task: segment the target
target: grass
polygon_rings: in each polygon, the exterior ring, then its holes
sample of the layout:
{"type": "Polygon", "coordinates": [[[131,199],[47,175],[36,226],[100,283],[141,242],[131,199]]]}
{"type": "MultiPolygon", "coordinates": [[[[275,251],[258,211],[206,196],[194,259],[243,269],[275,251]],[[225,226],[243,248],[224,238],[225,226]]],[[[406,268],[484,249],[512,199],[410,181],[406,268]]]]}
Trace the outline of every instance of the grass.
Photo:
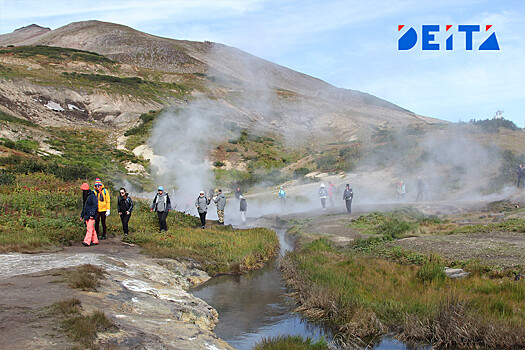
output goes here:
{"type": "Polygon", "coordinates": [[[133,234],[129,241],[144,247],[144,253],[157,257],[180,258],[190,258],[200,263],[202,269],[213,275],[225,273],[241,273],[254,268],[260,267],[276,253],[278,246],[278,241],[274,231],[262,228],[256,228],[240,230],[236,230],[226,227],[216,227],[204,230],[194,227],[177,227],[169,230],[168,234],[145,232],[137,232],[133,234]]]}
{"type": "Polygon", "coordinates": [[[457,280],[445,278],[443,271],[445,261],[436,256],[428,257],[416,253],[410,261],[410,253],[396,248],[399,260],[381,257],[357,250],[353,247],[340,249],[326,239],[322,238],[309,243],[292,253],[288,253],[282,265],[283,272],[291,288],[297,292],[298,310],[316,321],[323,321],[337,328],[346,336],[364,338],[395,331],[402,340],[417,342],[432,342],[436,345],[450,347],[484,347],[492,349],[519,348],[525,346],[525,284],[508,277],[494,278],[485,274],[474,274],[468,278],[457,280]]]}
{"type": "Polygon", "coordinates": [[[95,342],[98,331],[99,332],[117,331],[117,327],[108,319],[102,311],[96,311],[87,315],[82,315],[82,310],[81,301],[75,298],[58,301],[48,307],[45,311],[46,316],[54,316],[60,324],[62,330],[72,339],[79,344],[81,349],[101,349],[95,342]]]}
{"type": "Polygon", "coordinates": [[[29,120],[16,117],[13,116],[0,111],[0,121],[6,121],[4,122],[19,124],[32,127],[36,127],[37,125],[29,120]]]}
{"type": "Polygon", "coordinates": [[[113,63],[113,61],[97,53],[93,52],[76,49],[40,45],[35,46],[20,46],[9,48],[4,48],[0,50],[0,54],[7,55],[14,55],[22,58],[37,57],[42,57],[47,60],[60,61],[68,59],[76,61],[81,61],[100,64],[107,63],[113,63]]]}
{"type": "Polygon", "coordinates": [[[63,281],[67,282],[71,288],[79,289],[85,291],[90,291],[95,292],[99,284],[100,279],[104,276],[104,270],[96,266],[90,264],[86,264],[74,268],[66,269],[59,269],[56,273],[56,275],[61,275],[63,281]]]}
{"type": "Polygon", "coordinates": [[[315,341],[309,338],[304,339],[300,336],[277,336],[275,337],[265,338],[255,344],[252,350],[328,350],[329,348],[327,343],[323,340],[315,341]]]}

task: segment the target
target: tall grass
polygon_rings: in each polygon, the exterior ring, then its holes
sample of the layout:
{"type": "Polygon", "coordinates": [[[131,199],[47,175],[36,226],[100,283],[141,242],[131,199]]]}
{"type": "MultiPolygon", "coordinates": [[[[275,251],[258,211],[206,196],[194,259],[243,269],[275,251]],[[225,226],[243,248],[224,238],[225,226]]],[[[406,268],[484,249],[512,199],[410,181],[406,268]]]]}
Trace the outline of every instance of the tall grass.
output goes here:
{"type": "Polygon", "coordinates": [[[327,343],[323,340],[315,341],[309,338],[304,339],[300,336],[278,336],[276,337],[265,338],[255,344],[253,348],[255,350],[328,350],[329,348],[327,343]]]}
{"type": "Polygon", "coordinates": [[[422,341],[438,341],[444,346],[456,346],[500,348],[518,348],[525,346],[525,283],[515,282],[510,278],[492,279],[482,275],[459,280],[445,279],[441,263],[428,258],[421,266],[397,263],[389,260],[357,254],[351,250],[340,250],[324,238],[310,243],[295,252],[287,254],[283,264],[283,272],[291,287],[297,291],[298,309],[313,319],[325,321],[339,328],[341,332],[350,336],[366,337],[393,331],[403,334],[405,340],[422,341]],[[450,336],[434,338],[434,331],[461,328],[462,320],[477,320],[471,323],[475,330],[465,339],[460,339],[459,329],[450,336]],[[491,332],[483,332],[489,328],[491,332]],[[456,311],[457,317],[452,317],[456,311]]]}

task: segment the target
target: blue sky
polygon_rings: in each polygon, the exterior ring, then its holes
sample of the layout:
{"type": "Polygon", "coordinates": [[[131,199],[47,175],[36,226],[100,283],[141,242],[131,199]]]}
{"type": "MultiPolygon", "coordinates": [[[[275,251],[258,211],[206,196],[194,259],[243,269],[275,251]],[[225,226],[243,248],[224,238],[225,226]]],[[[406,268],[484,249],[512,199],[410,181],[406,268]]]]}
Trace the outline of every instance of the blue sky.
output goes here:
{"type": "Polygon", "coordinates": [[[177,39],[218,42],[239,48],[257,56],[321,79],[338,87],[360,90],[390,101],[419,114],[453,121],[491,118],[498,109],[505,111],[503,116],[525,127],[525,0],[452,0],[429,1],[422,0],[394,1],[385,0],[349,1],[235,0],[178,0],[162,1],[116,0],[110,1],[86,0],[0,0],[0,33],[4,34],[26,25],[34,23],[54,29],[74,21],[94,19],[127,25],[143,32],[177,39]],[[414,27],[421,38],[421,27],[425,24],[439,24],[443,29],[434,37],[443,46],[448,33],[444,32],[444,25],[451,24],[455,39],[453,51],[421,51],[421,40],[413,50],[397,51],[397,40],[408,27],[414,27]],[[480,24],[483,31],[474,35],[474,51],[465,51],[464,34],[456,32],[458,24],[480,24]],[[475,50],[490,32],[496,32],[501,51],[481,51],[475,50]],[[407,25],[401,32],[396,31],[398,24],[407,25]],[[486,24],[493,25],[489,32],[483,32],[486,24]]]}

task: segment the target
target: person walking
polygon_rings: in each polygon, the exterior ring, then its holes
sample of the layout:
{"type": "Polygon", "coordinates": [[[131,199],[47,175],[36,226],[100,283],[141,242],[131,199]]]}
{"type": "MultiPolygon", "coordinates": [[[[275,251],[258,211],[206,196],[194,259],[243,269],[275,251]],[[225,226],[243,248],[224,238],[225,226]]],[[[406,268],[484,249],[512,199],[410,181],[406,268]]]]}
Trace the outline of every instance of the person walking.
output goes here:
{"type": "Polygon", "coordinates": [[[218,190],[218,195],[215,197],[214,202],[215,202],[217,207],[218,223],[220,225],[224,225],[224,211],[226,203],[226,198],[221,189],[218,190]]]}
{"type": "Polygon", "coordinates": [[[94,227],[98,209],[98,200],[96,195],[94,191],[89,191],[89,186],[85,182],[80,188],[85,192],[82,194],[86,194],[86,200],[81,213],[81,219],[85,221],[86,227],[86,234],[84,239],[82,243],[85,246],[96,245],[99,243],[96,231],[94,227]]]}
{"type": "Polygon", "coordinates": [[[351,214],[351,208],[353,196],[353,191],[349,184],[346,184],[346,186],[343,195],[343,199],[345,202],[348,216],[349,215],[351,214]]]}
{"type": "Polygon", "coordinates": [[[323,182],[320,186],[318,193],[320,198],[323,210],[324,212],[326,209],[326,198],[328,198],[328,192],[326,188],[324,183],[323,182]]]}
{"type": "Polygon", "coordinates": [[[235,198],[238,200],[239,200],[241,195],[242,195],[242,190],[241,192],[240,187],[237,187],[235,194],[235,198]]]}
{"type": "Polygon", "coordinates": [[[419,176],[418,175],[418,180],[417,187],[418,191],[417,193],[416,202],[417,202],[424,199],[425,183],[423,179],[419,176]]]}
{"type": "Polygon", "coordinates": [[[331,184],[328,187],[328,194],[331,205],[332,208],[334,205],[334,197],[336,189],[335,185],[333,183],[329,183],[331,184]]]}
{"type": "Polygon", "coordinates": [[[523,177],[525,176],[525,168],[520,164],[517,170],[517,177],[518,175],[517,186],[519,189],[520,185],[520,181],[524,187],[525,185],[525,181],[523,181],[523,177]]]}
{"type": "Polygon", "coordinates": [[[168,213],[172,210],[171,203],[168,193],[164,191],[163,186],[159,186],[158,191],[155,197],[151,206],[151,210],[157,212],[159,222],[160,232],[166,231],[168,230],[166,220],[168,213]]]}
{"type": "Polygon", "coordinates": [[[204,191],[200,191],[199,195],[196,200],[195,203],[199,216],[201,221],[202,229],[205,229],[207,211],[207,207],[210,203],[210,200],[205,196],[205,192],[204,191]]]}
{"type": "Polygon", "coordinates": [[[285,207],[286,203],[286,193],[282,185],[279,190],[278,195],[280,199],[281,205],[283,207],[285,207]]]}
{"type": "Polygon", "coordinates": [[[121,219],[123,230],[125,237],[127,237],[129,232],[128,223],[130,219],[133,208],[133,202],[129,195],[124,188],[120,188],[119,195],[117,199],[117,203],[118,213],[121,219]]]}
{"type": "Polygon", "coordinates": [[[100,239],[105,240],[107,237],[107,232],[106,217],[110,215],[110,197],[109,192],[104,186],[100,179],[96,177],[94,188],[95,186],[95,193],[97,197],[98,201],[98,208],[96,217],[95,222],[95,226],[96,232],[100,235],[99,225],[101,221],[103,230],[100,239]]]}
{"type": "Polygon", "coordinates": [[[241,222],[243,225],[246,224],[246,217],[247,207],[247,203],[245,199],[242,195],[239,196],[240,202],[240,208],[241,218],[241,222]]]}
{"type": "Polygon", "coordinates": [[[401,181],[398,183],[397,190],[398,200],[404,200],[405,197],[406,189],[405,185],[403,181],[401,181]]]}

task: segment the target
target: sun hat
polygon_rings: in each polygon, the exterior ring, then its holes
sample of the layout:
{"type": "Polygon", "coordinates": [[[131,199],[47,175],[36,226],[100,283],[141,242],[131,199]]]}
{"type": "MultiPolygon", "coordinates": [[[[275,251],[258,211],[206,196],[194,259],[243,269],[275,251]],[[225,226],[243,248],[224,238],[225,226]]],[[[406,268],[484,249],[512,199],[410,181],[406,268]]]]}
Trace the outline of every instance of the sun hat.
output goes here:
{"type": "Polygon", "coordinates": [[[159,186],[158,188],[158,192],[160,189],[160,191],[164,191],[164,187],[163,186],[159,186]]]}
{"type": "Polygon", "coordinates": [[[200,194],[205,194],[205,192],[204,191],[200,191],[200,194]]]}
{"type": "Polygon", "coordinates": [[[89,190],[89,185],[87,183],[83,183],[80,187],[81,190],[89,190]]]}

